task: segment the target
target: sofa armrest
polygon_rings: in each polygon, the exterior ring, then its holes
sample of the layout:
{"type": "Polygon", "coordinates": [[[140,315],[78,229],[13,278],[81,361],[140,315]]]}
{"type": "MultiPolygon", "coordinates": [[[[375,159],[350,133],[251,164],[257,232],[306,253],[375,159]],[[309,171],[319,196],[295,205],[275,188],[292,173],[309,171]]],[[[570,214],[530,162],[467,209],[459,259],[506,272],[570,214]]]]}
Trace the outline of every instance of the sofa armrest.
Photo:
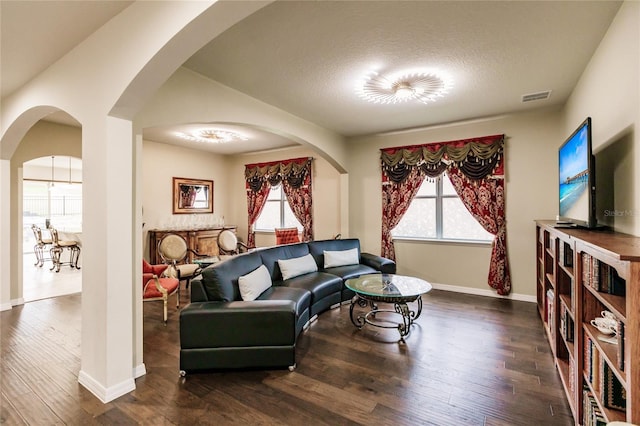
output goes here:
{"type": "Polygon", "coordinates": [[[368,253],[361,253],[360,259],[360,263],[371,267],[383,273],[392,274],[396,274],[396,263],[392,260],[379,256],[368,253]]]}
{"type": "Polygon", "coordinates": [[[190,295],[190,300],[193,304],[193,302],[204,302],[209,301],[201,279],[194,279],[196,280],[191,280],[190,284],[191,288],[190,295]]]}
{"type": "Polygon", "coordinates": [[[192,303],[180,311],[180,341],[182,349],[202,348],[295,345],[296,315],[296,302],[284,300],[261,300],[248,302],[241,301],[227,302],[204,302],[192,303]]]}

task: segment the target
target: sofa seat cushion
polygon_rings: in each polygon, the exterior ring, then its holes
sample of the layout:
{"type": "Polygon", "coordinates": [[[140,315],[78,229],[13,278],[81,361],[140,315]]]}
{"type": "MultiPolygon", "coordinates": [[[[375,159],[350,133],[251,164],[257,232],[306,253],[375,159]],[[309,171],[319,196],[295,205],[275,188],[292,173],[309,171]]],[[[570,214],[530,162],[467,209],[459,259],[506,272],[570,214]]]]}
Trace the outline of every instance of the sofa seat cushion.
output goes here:
{"type": "Polygon", "coordinates": [[[357,277],[361,275],[377,273],[380,272],[366,265],[358,264],[356,265],[352,265],[340,266],[331,268],[321,269],[322,272],[324,272],[341,277],[344,280],[357,277]]]}
{"type": "Polygon", "coordinates": [[[296,305],[296,314],[298,317],[302,316],[307,309],[311,306],[311,292],[305,289],[299,288],[281,286],[277,287],[272,286],[261,294],[256,300],[284,300],[293,301],[296,305]]]}
{"type": "Polygon", "coordinates": [[[322,272],[314,272],[283,281],[274,282],[274,286],[282,286],[294,288],[299,288],[307,290],[311,293],[311,305],[315,304],[320,300],[342,291],[343,282],[341,278],[335,275],[322,272]]]}

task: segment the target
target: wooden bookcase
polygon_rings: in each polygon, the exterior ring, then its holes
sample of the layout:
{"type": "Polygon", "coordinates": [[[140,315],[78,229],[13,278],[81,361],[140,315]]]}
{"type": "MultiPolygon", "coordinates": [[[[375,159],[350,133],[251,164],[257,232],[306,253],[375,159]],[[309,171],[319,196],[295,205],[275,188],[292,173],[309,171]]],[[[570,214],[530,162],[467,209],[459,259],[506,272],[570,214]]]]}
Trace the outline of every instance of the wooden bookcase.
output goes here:
{"type": "Polygon", "coordinates": [[[622,421],[640,425],[640,238],[607,230],[592,230],[572,228],[554,228],[554,221],[536,221],[536,237],[537,305],[551,349],[576,425],[595,425],[594,418],[603,422],[622,421]],[[603,334],[591,324],[591,320],[601,316],[602,311],[609,311],[616,317],[619,332],[612,336],[603,334]]]}

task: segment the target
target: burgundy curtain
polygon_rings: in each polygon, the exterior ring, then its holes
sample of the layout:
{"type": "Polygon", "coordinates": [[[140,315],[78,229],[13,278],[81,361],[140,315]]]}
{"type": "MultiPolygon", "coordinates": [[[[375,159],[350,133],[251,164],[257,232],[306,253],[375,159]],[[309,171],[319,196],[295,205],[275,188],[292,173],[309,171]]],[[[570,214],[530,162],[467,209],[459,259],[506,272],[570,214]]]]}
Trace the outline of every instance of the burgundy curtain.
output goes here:
{"type": "Polygon", "coordinates": [[[253,227],[264,206],[271,187],[282,184],[288,202],[294,214],[303,226],[303,241],[309,241],[313,239],[312,191],[311,179],[312,171],[311,167],[313,158],[305,157],[272,162],[245,165],[245,175],[247,191],[249,224],[248,247],[255,247],[255,234],[253,227]]]}
{"type": "Polygon", "coordinates": [[[297,188],[292,185],[285,179],[282,184],[287,200],[295,216],[303,226],[302,241],[313,241],[313,235],[312,198],[311,187],[311,174],[307,172],[304,184],[297,188]]]}
{"type": "Polygon", "coordinates": [[[511,289],[511,284],[507,252],[504,190],[504,176],[483,179],[479,181],[473,181],[468,178],[456,167],[449,167],[448,175],[458,195],[466,207],[485,230],[495,236],[492,246],[492,251],[488,277],[488,285],[496,290],[499,295],[508,295],[511,289]]]}
{"type": "Polygon", "coordinates": [[[382,249],[381,253],[383,257],[395,260],[395,251],[391,232],[398,224],[400,220],[407,210],[425,178],[425,175],[421,173],[419,169],[414,168],[406,177],[402,182],[395,182],[389,179],[383,173],[382,190],[382,203],[383,207],[382,216],[382,249]]]}
{"type": "Polygon", "coordinates": [[[270,190],[270,186],[263,182],[261,186],[255,190],[250,186],[248,181],[246,185],[247,191],[248,221],[248,232],[247,247],[251,248],[255,248],[255,233],[253,226],[265,206],[270,190]]]}
{"type": "Polygon", "coordinates": [[[382,224],[382,255],[395,260],[395,253],[390,232],[402,217],[425,176],[436,177],[446,171],[463,204],[486,230],[494,235],[488,284],[502,295],[510,294],[511,284],[506,243],[506,230],[504,188],[504,135],[492,135],[473,139],[391,148],[381,150],[383,219],[382,224]],[[422,176],[421,180],[416,175],[422,176]]]}

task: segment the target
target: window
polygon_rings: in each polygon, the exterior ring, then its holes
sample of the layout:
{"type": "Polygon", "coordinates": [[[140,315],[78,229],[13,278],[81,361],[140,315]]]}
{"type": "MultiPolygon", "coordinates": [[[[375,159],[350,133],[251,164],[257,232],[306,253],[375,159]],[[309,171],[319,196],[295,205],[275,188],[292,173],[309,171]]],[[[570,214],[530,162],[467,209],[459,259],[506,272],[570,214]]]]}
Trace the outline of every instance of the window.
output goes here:
{"type": "MultiPolygon", "coordinates": [[[[23,252],[32,253],[35,241],[31,227],[33,223],[44,229],[48,218],[52,226],[62,231],[81,231],[82,217],[82,184],[74,184],[57,183],[51,188],[48,182],[24,179],[23,184],[23,252]]],[[[48,232],[44,237],[48,238],[48,232]]]]}
{"type": "Polygon", "coordinates": [[[296,227],[302,232],[303,227],[296,218],[287,201],[282,185],[275,186],[271,187],[267,200],[263,209],[255,224],[255,229],[263,231],[273,231],[275,228],[296,227]]]}
{"type": "Polygon", "coordinates": [[[429,179],[425,179],[407,211],[398,224],[391,232],[394,238],[406,238],[477,241],[493,241],[493,235],[484,230],[467,209],[459,198],[446,173],[434,181],[429,179]]]}

